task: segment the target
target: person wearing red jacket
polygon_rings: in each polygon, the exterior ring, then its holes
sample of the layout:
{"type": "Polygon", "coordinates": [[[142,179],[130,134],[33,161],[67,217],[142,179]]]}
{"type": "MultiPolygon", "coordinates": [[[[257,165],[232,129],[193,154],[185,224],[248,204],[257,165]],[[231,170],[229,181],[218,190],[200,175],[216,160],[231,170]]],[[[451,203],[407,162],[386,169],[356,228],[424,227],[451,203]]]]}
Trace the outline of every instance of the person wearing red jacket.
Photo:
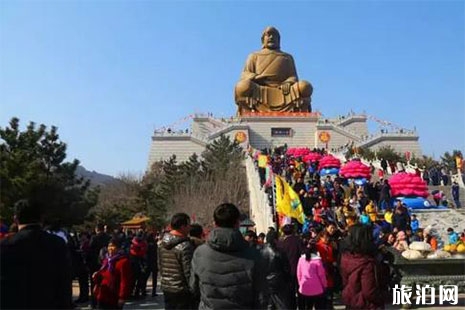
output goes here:
{"type": "Polygon", "coordinates": [[[134,290],[133,294],[135,299],[146,296],[147,266],[148,265],[147,258],[147,252],[148,244],[144,237],[143,232],[139,232],[136,237],[133,238],[130,247],[129,259],[131,263],[131,267],[133,272],[133,286],[134,290]]]}
{"type": "Polygon", "coordinates": [[[324,231],[320,233],[318,242],[316,244],[316,248],[322,260],[323,266],[324,266],[327,285],[326,290],[327,307],[332,309],[333,303],[334,277],[335,272],[334,265],[336,261],[333,248],[330,242],[330,237],[328,231],[324,231]]]}
{"type": "Polygon", "coordinates": [[[121,250],[121,241],[113,237],[108,244],[108,253],[102,264],[101,269],[93,274],[93,279],[96,284],[94,288],[94,295],[96,299],[98,309],[122,309],[125,302],[131,294],[132,284],[132,273],[130,261],[127,257],[121,250]]]}
{"type": "Polygon", "coordinates": [[[383,309],[387,294],[387,279],[385,274],[383,273],[384,269],[375,259],[376,249],[373,240],[371,228],[360,224],[355,224],[349,228],[349,235],[344,241],[345,245],[340,264],[341,274],[343,283],[342,300],[347,309],[383,309]]]}

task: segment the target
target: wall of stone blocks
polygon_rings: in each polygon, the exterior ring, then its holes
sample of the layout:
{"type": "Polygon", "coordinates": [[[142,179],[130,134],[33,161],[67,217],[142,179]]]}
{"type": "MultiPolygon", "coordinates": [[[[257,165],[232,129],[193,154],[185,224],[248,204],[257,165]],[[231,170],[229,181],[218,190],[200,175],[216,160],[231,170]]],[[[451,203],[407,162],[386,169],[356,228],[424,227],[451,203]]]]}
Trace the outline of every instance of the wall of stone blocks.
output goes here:
{"type": "Polygon", "coordinates": [[[370,147],[374,151],[382,147],[391,146],[397,153],[403,154],[408,151],[413,155],[417,157],[422,156],[422,152],[421,147],[417,139],[410,137],[406,137],[404,138],[401,137],[397,138],[392,138],[388,140],[382,141],[370,147]]]}
{"type": "Polygon", "coordinates": [[[348,124],[343,126],[346,130],[356,133],[358,135],[367,135],[369,134],[366,122],[366,118],[365,120],[361,119],[358,119],[348,124]]]}
{"type": "Polygon", "coordinates": [[[178,162],[186,161],[193,153],[197,153],[200,157],[206,146],[193,141],[190,137],[186,136],[187,137],[163,137],[163,139],[159,138],[153,138],[150,148],[149,155],[148,167],[151,167],[152,164],[157,161],[166,160],[175,154],[178,162]]]}
{"type": "MultiPolygon", "coordinates": [[[[351,138],[338,132],[331,129],[321,129],[320,131],[319,129],[317,135],[321,132],[325,131],[329,133],[331,138],[329,142],[328,143],[328,147],[330,151],[333,148],[337,148],[341,146],[343,146],[349,142],[355,140],[351,138]]],[[[317,140],[317,148],[325,148],[326,144],[320,141],[317,136],[317,140]]]]}
{"type": "Polygon", "coordinates": [[[205,136],[219,129],[220,127],[218,123],[209,119],[208,117],[197,117],[199,118],[194,118],[194,120],[191,127],[192,132],[198,135],[205,136]]]}
{"type": "Polygon", "coordinates": [[[280,146],[286,144],[290,147],[303,146],[313,147],[316,127],[316,120],[312,119],[298,119],[298,118],[290,120],[283,117],[278,117],[272,118],[251,119],[243,120],[243,124],[247,124],[249,127],[250,143],[252,147],[259,149],[280,146]],[[291,135],[284,137],[271,136],[271,128],[291,128],[291,135]]]}

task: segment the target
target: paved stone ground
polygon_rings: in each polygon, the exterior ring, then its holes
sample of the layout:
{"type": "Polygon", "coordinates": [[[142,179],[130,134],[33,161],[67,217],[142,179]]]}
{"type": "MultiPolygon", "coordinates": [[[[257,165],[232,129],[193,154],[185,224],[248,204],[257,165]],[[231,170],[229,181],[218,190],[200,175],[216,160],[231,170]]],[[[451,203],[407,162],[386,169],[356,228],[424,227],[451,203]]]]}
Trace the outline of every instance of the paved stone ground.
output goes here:
{"type": "MultiPolygon", "coordinates": [[[[125,304],[124,309],[164,309],[163,295],[158,289],[157,291],[158,295],[156,297],[152,297],[149,293],[146,298],[138,300],[129,301],[125,304]]],[[[79,295],[79,286],[77,281],[73,281],[73,300],[77,299],[79,295]]],[[[81,309],[86,310],[91,309],[89,302],[84,304],[78,304],[75,309],[81,309]]],[[[152,279],[150,278],[147,285],[147,292],[151,293],[152,287],[152,279]]]]}
{"type": "MultiPolygon", "coordinates": [[[[158,291],[158,296],[154,297],[148,296],[144,299],[137,300],[133,301],[129,301],[125,304],[124,309],[164,309],[163,296],[159,289],[158,291]]],[[[465,309],[465,294],[459,294],[459,301],[457,305],[438,305],[438,299],[436,305],[419,306],[415,306],[411,309],[423,309],[427,310],[444,309],[452,310],[459,309],[465,309]]],[[[73,285],[73,296],[76,300],[79,294],[79,289],[78,282],[74,280],[73,285]]],[[[74,309],[81,309],[86,310],[91,309],[90,304],[80,304],[74,309]]],[[[341,305],[336,298],[335,302],[334,309],[339,310],[345,309],[345,305],[341,305]]],[[[148,292],[151,292],[152,286],[152,281],[153,280],[149,279],[147,287],[148,292]]],[[[398,306],[386,305],[386,309],[402,309],[398,306]]]]}

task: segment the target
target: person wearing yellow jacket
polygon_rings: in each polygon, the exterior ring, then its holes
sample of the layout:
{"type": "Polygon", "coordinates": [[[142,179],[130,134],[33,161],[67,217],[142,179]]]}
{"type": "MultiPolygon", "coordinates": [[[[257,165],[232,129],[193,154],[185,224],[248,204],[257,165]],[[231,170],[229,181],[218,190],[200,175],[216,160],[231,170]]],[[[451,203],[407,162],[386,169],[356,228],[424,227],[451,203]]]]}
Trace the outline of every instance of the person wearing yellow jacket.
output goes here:
{"type": "Polygon", "coordinates": [[[374,205],[372,200],[369,200],[369,201],[365,208],[366,214],[369,216],[370,220],[372,223],[376,222],[377,218],[377,211],[375,206],[374,205]]]}
{"type": "Polygon", "coordinates": [[[386,208],[384,216],[384,220],[391,225],[392,225],[392,221],[393,213],[391,209],[391,208],[387,207],[389,208],[386,208]]]}

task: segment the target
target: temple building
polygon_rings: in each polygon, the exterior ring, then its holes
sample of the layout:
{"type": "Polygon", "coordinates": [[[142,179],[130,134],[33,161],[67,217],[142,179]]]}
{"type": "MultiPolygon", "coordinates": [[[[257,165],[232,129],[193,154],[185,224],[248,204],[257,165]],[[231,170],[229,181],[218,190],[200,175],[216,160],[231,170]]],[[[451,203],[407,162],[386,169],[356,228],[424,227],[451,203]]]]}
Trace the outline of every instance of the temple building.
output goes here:
{"type": "Polygon", "coordinates": [[[206,145],[222,135],[229,136],[231,140],[236,140],[242,147],[246,148],[250,146],[256,149],[272,148],[286,144],[291,147],[327,148],[331,153],[343,153],[350,147],[366,147],[374,151],[381,147],[389,145],[396,151],[402,154],[408,151],[415,157],[422,156],[418,133],[414,131],[393,126],[385,126],[375,132],[369,132],[367,121],[371,120],[378,121],[374,117],[363,114],[350,113],[334,118],[323,118],[319,113],[301,112],[275,112],[265,113],[250,113],[227,119],[214,117],[210,114],[190,115],[191,124],[189,130],[178,130],[174,128],[162,128],[154,131],[149,154],[148,167],[157,161],[166,160],[174,154],[179,162],[187,160],[194,153],[200,156],[206,145]]]}

